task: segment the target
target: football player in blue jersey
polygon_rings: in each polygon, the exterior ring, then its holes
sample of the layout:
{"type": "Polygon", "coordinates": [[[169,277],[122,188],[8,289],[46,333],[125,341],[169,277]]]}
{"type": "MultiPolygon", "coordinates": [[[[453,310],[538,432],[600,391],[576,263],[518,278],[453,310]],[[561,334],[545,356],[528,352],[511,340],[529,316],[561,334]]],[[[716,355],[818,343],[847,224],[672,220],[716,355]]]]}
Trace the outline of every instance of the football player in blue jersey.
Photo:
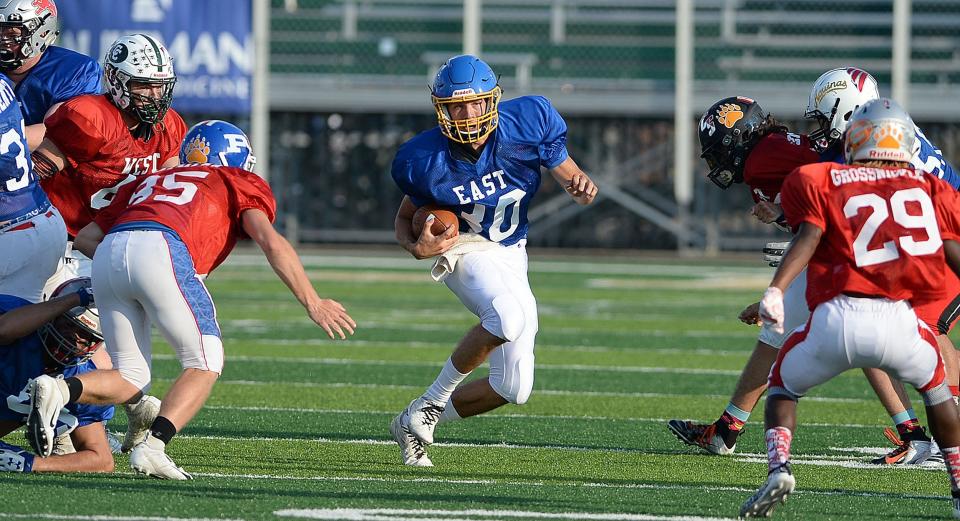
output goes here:
{"type": "MultiPolygon", "coordinates": [[[[30,379],[45,374],[79,375],[97,368],[89,359],[100,346],[103,339],[99,329],[99,318],[94,303],[89,279],[73,279],[60,286],[49,301],[33,304],[13,295],[0,295],[0,438],[25,424],[30,409],[28,394],[22,390],[30,379]]],[[[67,408],[68,413],[60,415],[56,430],[57,434],[71,437],[74,451],[40,459],[22,448],[0,441],[0,471],[25,472],[113,472],[114,462],[103,423],[113,417],[114,407],[71,404],[67,408]]]]}
{"type": "Polygon", "coordinates": [[[96,60],[74,51],[53,45],[59,33],[57,7],[53,0],[9,0],[0,5],[0,70],[10,78],[14,85],[14,90],[24,115],[28,146],[33,151],[41,142],[45,133],[44,118],[55,110],[63,102],[81,94],[100,94],[102,69],[96,60]]]}
{"type": "Polygon", "coordinates": [[[398,243],[419,260],[439,256],[432,271],[481,321],[463,336],[433,384],[393,420],[389,429],[400,447],[404,464],[415,466],[433,466],[424,448],[433,442],[434,427],[439,423],[478,415],[509,403],[524,404],[530,396],[534,374],[534,342],[538,327],[536,302],[527,278],[526,238],[528,229],[527,210],[540,185],[540,170],[545,167],[578,204],[591,204],[597,193],[597,187],[568,154],[566,147],[566,123],[545,97],[527,96],[500,102],[502,92],[495,72],[484,62],[471,54],[452,57],[438,70],[431,91],[439,125],[412,138],[400,147],[392,165],[392,177],[405,195],[396,214],[395,229],[398,243]],[[436,236],[431,230],[432,214],[418,237],[413,234],[411,218],[423,205],[439,205],[458,215],[462,234],[456,235],[452,226],[436,236]],[[489,358],[489,377],[458,386],[467,375],[489,358]]]}
{"type": "MultiPolygon", "coordinates": [[[[46,133],[44,118],[53,113],[65,101],[84,94],[100,94],[103,69],[95,59],[66,48],[53,45],[59,35],[57,6],[53,0],[8,0],[0,3],[0,70],[8,76],[13,85],[13,92],[23,113],[26,143],[30,151],[38,148],[46,133]]],[[[44,297],[63,282],[82,273],[89,276],[89,268],[80,267],[81,258],[67,247],[66,227],[62,232],[48,232],[46,241],[62,238],[57,268],[45,277],[46,285],[42,287],[44,297]]],[[[159,400],[148,395],[140,402],[126,406],[128,417],[128,431],[123,446],[128,449],[147,432],[144,426],[150,424],[159,407],[159,400]]],[[[103,369],[111,366],[105,351],[98,351],[95,362],[103,369]]],[[[21,261],[35,263],[35,257],[22,254],[21,261]]],[[[69,438],[62,437],[58,439],[58,447],[69,442],[69,438]]],[[[35,302],[42,298],[40,293],[27,299],[35,302]]],[[[63,222],[58,213],[53,219],[63,222]]],[[[36,279],[32,275],[28,278],[32,284],[36,279]]],[[[0,284],[0,293],[8,293],[0,284]]]]}

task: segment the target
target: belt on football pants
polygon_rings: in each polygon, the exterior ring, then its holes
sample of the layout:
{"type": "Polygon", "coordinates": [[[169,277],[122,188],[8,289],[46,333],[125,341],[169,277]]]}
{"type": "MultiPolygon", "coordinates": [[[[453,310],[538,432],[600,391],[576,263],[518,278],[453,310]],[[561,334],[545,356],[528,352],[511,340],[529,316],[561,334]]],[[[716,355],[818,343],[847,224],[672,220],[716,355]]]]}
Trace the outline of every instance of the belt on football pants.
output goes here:
{"type": "MultiPolygon", "coordinates": [[[[19,224],[7,229],[0,230],[0,232],[5,233],[30,229],[31,229],[37,226],[32,220],[19,224]]],[[[48,218],[53,215],[53,211],[49,211],[43,216],[48,218]]]]}

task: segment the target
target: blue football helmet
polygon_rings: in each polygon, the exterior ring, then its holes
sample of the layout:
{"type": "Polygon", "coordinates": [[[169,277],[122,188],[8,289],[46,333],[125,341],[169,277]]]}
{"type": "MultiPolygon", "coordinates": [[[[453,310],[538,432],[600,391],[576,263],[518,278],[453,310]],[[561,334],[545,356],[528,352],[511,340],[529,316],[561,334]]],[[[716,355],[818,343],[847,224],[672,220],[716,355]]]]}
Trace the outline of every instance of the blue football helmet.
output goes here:
{"type": "Polygon", "coordinates": [[[502,92],[496,75],[490,66],[475,56],[469,55],[460,55],[449,59],[438,71],[431,89],[432,101],[435,108],[442,133],[451,140],[460,143],[475,143],[489,135],[498,126],[498,106],[502,92]],[[450,105],[477,101],[482,99],[485,103],[481,116],[452,120],[449,110],[450,105]]]}
{"type": "Polygon", "coordinates": [[[247,137],[243,131],[233,124],[220,120],[207,120],[194,125],[184,137],[179,154],[180,164],[206,164],[236,167],[253,172],[256,161],[247,137]]]}

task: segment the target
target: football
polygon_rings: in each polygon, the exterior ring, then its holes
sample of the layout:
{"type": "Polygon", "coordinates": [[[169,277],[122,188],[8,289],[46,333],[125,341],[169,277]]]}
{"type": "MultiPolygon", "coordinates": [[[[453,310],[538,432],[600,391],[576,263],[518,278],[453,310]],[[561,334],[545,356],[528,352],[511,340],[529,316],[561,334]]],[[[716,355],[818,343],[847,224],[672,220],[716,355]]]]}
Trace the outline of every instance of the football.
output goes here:
{"type": "Polygon", "coordinates": [[[454,230],[454,235],[457,235],[459,230],[459,220],[453,212],[446,208],[434,205],[426,205],[418,208],[412,219],[412,230],[415,237],[419,237],[422,232],[425,221],[430,214],[434,214],[435,218],[430,231],[435,235],[441,234],[446,230],[448,226],[453,226],[454,230]]]}

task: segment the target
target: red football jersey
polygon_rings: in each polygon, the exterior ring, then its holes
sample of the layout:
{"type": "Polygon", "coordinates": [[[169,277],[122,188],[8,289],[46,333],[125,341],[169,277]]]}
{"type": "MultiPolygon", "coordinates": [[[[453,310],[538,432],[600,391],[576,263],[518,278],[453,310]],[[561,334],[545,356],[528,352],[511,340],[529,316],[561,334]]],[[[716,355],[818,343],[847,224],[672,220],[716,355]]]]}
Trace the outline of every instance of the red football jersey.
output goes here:
{"type": "Polygon", "coordinates": [[[178,155],[181,142],[186,132],[186,126],[181,116],[172,109],[168,110],[161,125],[156,126],[155,134],[147,141],[135,139],[123,121],[120,110],[104,95],[84,95],[70,99],[45,121],[46,135],[68,159],[64,170],[50,178],[42,180],[42,186],[65,220],[69,233],[74,235],[91,221],[98,210],[108,205],[121,185],[135,181],[136,176],[154,172],[167,160],[178,155]]]}
{"type": "Polygon", "coordinates": [[[239,238],[247,237],[242,228],[241,214],[248,209],[262,210],[272,223],[275,217],[275,200],[269,185],[255,174],[238,168],[209,165],[185,165],[164,170],[122,187],[111,204],[96,215],[95,221],[105,233],[118,224],[140,221],[148,221],[161,224],[174,230],[186,245],[193,259],[197,273],[206,275],[224,261],[239,238]]]}
{"type": "Polygon", "coordinates": [[[944,182],[909,168],[875,168],[827,163],[802,166],[786,178],[780,198],[788,221],[795,230],[802,222],[814,225],[825,231],[808,267],[806,296],[810,310],[841,293],[852,293],[899,300],[909,300],[917,304],[942,297],[946,266],[942,245],[944,239],[957,240],[960,234],[960,195],[944,182]]]}
{"type": "Polygon", "coordinates": [[[795,169],[803,165],[821,162],[820,156],[812,149],[812,142],[805,136],[793,133],[782,133],[776,132],[763,137],[751,150],[744,165],[744,183],[750,187],[754,202],[766,201],[777,202],[781,187],[786,176],[795,169]]]}

